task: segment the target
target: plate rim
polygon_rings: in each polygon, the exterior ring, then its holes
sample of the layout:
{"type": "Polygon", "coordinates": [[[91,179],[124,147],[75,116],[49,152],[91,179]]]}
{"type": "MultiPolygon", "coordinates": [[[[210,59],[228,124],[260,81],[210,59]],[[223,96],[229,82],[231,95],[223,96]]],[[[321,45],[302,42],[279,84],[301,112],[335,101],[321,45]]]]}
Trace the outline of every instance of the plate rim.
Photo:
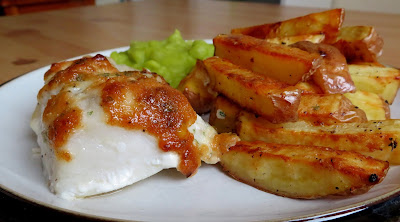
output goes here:
{"type": "MultiPolygon", "coordinates": [[[[329,220],[336,219],[366,210],[366,209],[387,201],[400,195],[400,185],[395,189],[382,195],[380,195],[369,199],[330,210],[323,211],[295,217],[290,217],[279,219],[273,221],[298,221],[321,220],[329,220]]],[[[9,187],[0,184],[0,192],[14,199],[25,202],[31,205],[37,205],[62,213],[69,214],[73,216],[82,217],[82,219],[95,219],[119,222],[120,221],[126,221],[135,222],[138,220],[128,220],[104,216],[97,215],[65,208],[50,204],[43,201],[40,201],[16,191],[9,187]]],[[[93,56],[97,54],[105,54],[106,52],[121,51],[127,50],[130,46],[124,46],[115,48],[92,52],[69,58],[60,61],[76,60],[85,56],[93,56]]],[[[42,69],[50,69],[51,64],[29,71],[14,77],[0,84],[0,89],[6,85],[17,81],[22,77],[35,73],[42,69]]],[[[209,43],[210,43],[210,39],[202,39],[209,43]]]]}
{"type": "MultiPolygon", "coordinates": [[[[383,195],[382,195],[363,201],[339,208],[318,213],[311,214],[295,217],[284,218],[277,220],[272,221],[307,221],[320,219],[327,220],[337,219],[346,216],[365,210],[371,207],[387,201],[400,195],[400,187],[396,189],[383,195]]],[[[136,222],[139,220],[129,220],[119,219],[110,217],[95,215],[91,214],[68,209],[49,204],[45,202],[36,200],[32,198],[20,193],[13,190],[8,189],[0,183],[0,192],[13,198],[34,205],[34,204],[39,205],[46,208],[54,210],[60,213],[66,213],[75,216],[91,219],[97,219],[118,222],[123,221],[136,222]]]]}

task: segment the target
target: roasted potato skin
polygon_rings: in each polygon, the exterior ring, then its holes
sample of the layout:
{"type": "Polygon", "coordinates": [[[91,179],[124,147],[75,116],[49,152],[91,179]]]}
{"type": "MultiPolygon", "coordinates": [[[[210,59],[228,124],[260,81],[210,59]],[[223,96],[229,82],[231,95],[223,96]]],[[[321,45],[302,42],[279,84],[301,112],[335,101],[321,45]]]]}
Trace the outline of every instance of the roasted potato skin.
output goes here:
{"type": "Polygon", "coordinates": [[[346,58],[342,55],[338,49],[333,46],[321,43],[317,44],[306,41],[300,41],[289,46],[297,48],[312,53],[317,53],[321,54],[322,58],[322,62],[315,72],[312,77],[313,81],[322,89],[323,93],[328,94],[334,94],[339,93],[341,94],[355,91],[355,86],[350,74],[349,73],[346,58]]]}
{"type": "Polygon", "coordinates": [[[342,54],[346,57],[348,63],[365,62],[377,62],[377,58],[382,54],[383,46],[384,42],[382,38],[376,31],[374,27],[368,26],[351,26],[347,27],[342,27],[340,30],[337,41],[334,43],[332,45],[339,49],[342,54]]]}
{"type": "Polygon", "coordinates": [[[213,91],[209,86],[210,79],[202,61],[201,60],[197,60],[196,64],[192,71],[181,81],[177,88],[179,90],[183,93],[188,100],[195,111],[199,114],[203,114],[209,112],[211,109],[212,104],[217,95],[217,93],[213,91]]]}
{"type": "Polygon", "coordinates": [[[334,195],[350,195],[363,193],[367,191],[373,186],[381,182],[386,175],[389,167],[388,162],[376,160],[370,157],[367,157],[355,152],[335,150],[330,148],[310,146],[278,144],[272,144],[259,141],[248,142],[240,141],[234,146],[229,148],[228,151],[222,154],[220,163],[225,171],[234,178],[247,184],[267,192],[286,197],[305,199],[314,199],[334,195]]]}
{"type": "Polygon", "coordinates": [[[264,39],[269,38],[282,37],[303,35],[316,34],[324,34],[325,38],[324,43],[331,43],[335,42],[338,34],[343,22],[345,13],[344,9],[339,8],[316,13],[315,13],[279,22],[248,27],[232,29],[231,32],[233,34],[240,34],[252,36],[258,38],[264,39]]]}
{"type": "Polygon", "coordinates": [[[238,115],[237,132],[242,141],[255,141],[260,140],[268,143],[289,144],[330,147],[335,149],[353,151],[384,161],[388,161],[392,164],[400,164],[400,149],[397,148],[397,144],[400,139],[400,120],[369,121],[365,123],[344,123],[327,126],[316,126],[309,122],[305,121],[289,122],[277,124],[273,124],[264,118],[255,116],[255,115],[245,111],[240,111],[242,112],[238,115]]]}
{"type": "Polygon", "coordinates": [[[284,83],[240,67],[225,59],[222,59],[218,57],[212,57],[203,61],[210,77],[210,86],[219,93],[224,95],[231,100],[243,107],[263,116],[271,121],[276,123],[290,121],[296,121],[298,117],[297,115],[297,111],[300,101],[301,94],[299,89],[284,83]]]}
{"type": "Polygon", "coordinates": [[[367,117],[364,111],[355,106],[351,101],[341,94],[309,94],[307,95],[302,95],[298,111],[299,119],[307,121],[315,125],[331,125],[340,123],[353,122],[367,122],[367,117]]]}
{"type": "Polygon", "coordinates": [[[235,64],[252,71],[284,82],[290,85],[294,85],[301,81],[306,81],[315,71],[319,67],[321,60],[320,55],[316,53],[311,53],[298,49],[289,47],[282,45],[270,43],[265,40],[243,35],[219,35],[213,39],[215,50],[215,55],[221,58],[227,59],[235,64]]]}

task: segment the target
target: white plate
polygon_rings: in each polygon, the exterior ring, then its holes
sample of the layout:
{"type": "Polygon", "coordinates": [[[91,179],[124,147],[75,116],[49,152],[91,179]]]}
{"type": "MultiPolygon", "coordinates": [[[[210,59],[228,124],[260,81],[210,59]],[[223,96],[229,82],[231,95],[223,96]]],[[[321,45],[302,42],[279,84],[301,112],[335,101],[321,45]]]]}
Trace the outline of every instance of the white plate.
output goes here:
{"type": "MultiPolygon", "coordinates": [[[[164,171],[145,180],[113,193],[91,198],[72,201],[63,200],[50,193],[42,173],[40,158],[32,154],[32,149],[37,147],[36,138],[29,126],[30,118],[36,104],[36,94],[43,84],[43,74],[50,68],[47,66],[24,75],[0,86],[0,133],[0,188],[23,198],[48,207],[72,213],[96,218],[149,221],[236,221],[279,220],[321,218],[330,219],[359,211],[393,196],[400,194],[400,166],[391,167],[385,180],[365,194],[344,198],[335,198],[315,200],[298,200],[280,197],[258,190],[252,187],[236,181],[222,172],[218,165],[202,165],[194,177],[187,179],[174,169],[164,171]]],[[[392,107],[392,118],[400,118],[400,94],[392,107]]],[[[113,51],[124,51],[127,47],[98,52],[107,56],[113,51]]]]}

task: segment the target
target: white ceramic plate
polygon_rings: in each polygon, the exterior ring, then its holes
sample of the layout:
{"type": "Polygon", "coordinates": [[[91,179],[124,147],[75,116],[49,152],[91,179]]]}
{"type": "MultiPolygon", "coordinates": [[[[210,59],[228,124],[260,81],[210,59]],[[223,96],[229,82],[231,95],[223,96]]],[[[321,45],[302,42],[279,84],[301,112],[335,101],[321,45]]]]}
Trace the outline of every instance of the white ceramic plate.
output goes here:
{"type": "MultiPolygon", "coordinates": [[[[203,164],[194,177],[187,179],[174,169],[164,171],[147,179],[113,193],[90,198],[72,201],[63,200],[50,193],[42,173],[40,158],[32,154],[32,149],[37,147],[36,138],[29,126],[30,118],[36,104],[36,94],[43,84],[43,74],[50,68],[47,66],[12,80],[0,87],[0,133],[0,188],[23,198],[41,205],[79,215],[110,220],[171,221],[244,221],[304,219],[329,219],[354,213],[388,198],[400,194],[400,166],[391,167],[385,180],[365,194],[344,198],[335,198],[315,200],[298,200],[280,197],[258,190],[252,187],[236,181],[222,172],[219,166],[203,164]]],[[[392,107],[392,118],[400,118],[400,94],[392,107]]],[[[120,48],[105,51],[97,52],[107,56],[113,51],[122,51],[128,48],[120,48]]]]}

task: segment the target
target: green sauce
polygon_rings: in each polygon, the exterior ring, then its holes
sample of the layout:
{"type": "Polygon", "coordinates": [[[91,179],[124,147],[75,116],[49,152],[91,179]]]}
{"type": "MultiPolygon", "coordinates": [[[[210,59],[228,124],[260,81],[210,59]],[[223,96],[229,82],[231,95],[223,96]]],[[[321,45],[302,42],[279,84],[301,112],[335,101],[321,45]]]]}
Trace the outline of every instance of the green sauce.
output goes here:
{"type": "Polygon", "coordinates": [[[111,58],[118,64],[124,64],[139,70],[145,68],[162,76],[172,87],[176,88],[184,77],[189,73],[196,63],[197,59],[203,60],[214,55],[214,46],[202,40],[185,41],[177,29],[173,34],[166,39],[161,41],[132,41],[128,50],[123,52],[111,52],[111,58]]]}

